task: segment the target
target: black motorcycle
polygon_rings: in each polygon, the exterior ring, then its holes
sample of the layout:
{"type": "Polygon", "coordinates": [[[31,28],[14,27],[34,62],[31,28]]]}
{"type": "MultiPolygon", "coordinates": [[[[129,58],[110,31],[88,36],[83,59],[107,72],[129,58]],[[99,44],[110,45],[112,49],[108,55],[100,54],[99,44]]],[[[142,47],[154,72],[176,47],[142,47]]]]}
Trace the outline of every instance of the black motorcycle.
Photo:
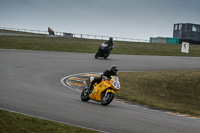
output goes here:
{"type": "Polygon", "coordinates": [[[115,47],[113,46],[110,48],[108,48],[106,44],[103,43],[99,46],[98,51],[95,55],[95,58],[102,57],[104,57],[105,60],[110,54],[110,51],[115,47]]]}

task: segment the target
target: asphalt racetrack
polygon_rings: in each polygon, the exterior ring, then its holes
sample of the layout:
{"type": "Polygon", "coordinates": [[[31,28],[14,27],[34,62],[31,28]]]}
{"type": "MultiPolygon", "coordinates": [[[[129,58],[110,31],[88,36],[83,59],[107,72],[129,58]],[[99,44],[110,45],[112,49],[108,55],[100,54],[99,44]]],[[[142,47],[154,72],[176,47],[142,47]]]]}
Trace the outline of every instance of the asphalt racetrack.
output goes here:
{"type": "Polygon", "coordinates": [[[112,65],[118,65],[120,71],[138,71],[161,70],[200,70],[200,57],[186,57],[164,56],[151,56],[129,55],[118,55],[111,54],[108,59],[95,59],[94,54],[84,53],[56,52],[33,51],[19,50],[0,50],[0,109],[8,110],[34,116],[61,122],[88,128],[105,132],[122,133],[200,133],[200,120],[198,119],[174,115],[165,112],[154,110],[139,106],[126,104],[124,103],[114,101],[107,106],[103,106],[99,103],[91,101],[87,102],[82,102],[80,98],[80,92],[76,91],[65,86],[61,83],[61,79],[66,76],[80,73],[95,72],[102,72],[107,69],[112,65]]]}

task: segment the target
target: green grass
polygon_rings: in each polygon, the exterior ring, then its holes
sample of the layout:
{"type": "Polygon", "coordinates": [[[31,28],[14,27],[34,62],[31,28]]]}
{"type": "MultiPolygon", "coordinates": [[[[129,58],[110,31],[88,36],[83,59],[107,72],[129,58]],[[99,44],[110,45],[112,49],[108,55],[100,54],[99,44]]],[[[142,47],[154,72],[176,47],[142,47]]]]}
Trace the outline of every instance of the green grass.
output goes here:
{"type": "Polygon", "coordinates": [[[32,117],[14,113],[6,111],[0,110],[0,133],[97,133],[97,131],[93,131],[88,129],[82,128],[77,127],[59,123],[48,120],[40,119],[32,117]]]}
{"type": "MultiPolygon", "coordinates": [[[[73,52],[80,52],[93,53],[97,52],[98,47],[104,40],[85,39],[81,38],[77,38],[57,37],[53,37],[33,36],[0,36],[0,49],[16,49],[33,50],[52,51],[73,52]]],[[[200,57],[200,45],[190,45],[190,50],[189,54],[181,53],[181,45],[179,44],[162,44],[152,43],[130,42],[126,42],[114,41],[115,47],[113,51],[110,53],[115,54],[122,54],[143,55],[151,55],[172,56],[193,56],[200,57]]]]}
{"type": "Polygon", "coordinates": [[[147,105],[152,108],[161,109],[182,113],[188,114],[196,116],[200,116],[200,71],[147,71],[143,72],[120,72],[118,75],[120,80],[121,86],[121,90],[116,93],[118,97],[132,102],[138,104],[147,105]]]}
{"type": "MultiPolygon", "coordinates": [[[[17,49],[34,50],[51,51],[55,51],[74,52],[93,52],[97,50],[97,45],[95,40],[91,40],[75,38],[56,37],[43,37],[33,36],[29,37],[19,36],[0,36],[0,48],[11,49],[17,49]]],[[[100,44],[100,41],[99,42],[100,44]]]]}

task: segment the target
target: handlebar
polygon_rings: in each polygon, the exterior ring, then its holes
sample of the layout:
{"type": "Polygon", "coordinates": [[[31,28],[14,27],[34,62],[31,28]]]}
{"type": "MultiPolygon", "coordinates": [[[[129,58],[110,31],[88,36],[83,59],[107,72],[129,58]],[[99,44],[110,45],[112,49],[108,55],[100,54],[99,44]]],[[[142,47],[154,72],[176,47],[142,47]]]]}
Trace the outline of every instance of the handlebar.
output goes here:
{"type": "Polygon", "coordinates": [[[110,81],[110,78],[109,78],[105,76],[103,76],[102,79],[105,80],[110,81]]]}
{"type": "Polygon", "coordinates": [[[102,80],[103,79],[107,80],[108,78],[106,76],[102,76],[102,80]]]}

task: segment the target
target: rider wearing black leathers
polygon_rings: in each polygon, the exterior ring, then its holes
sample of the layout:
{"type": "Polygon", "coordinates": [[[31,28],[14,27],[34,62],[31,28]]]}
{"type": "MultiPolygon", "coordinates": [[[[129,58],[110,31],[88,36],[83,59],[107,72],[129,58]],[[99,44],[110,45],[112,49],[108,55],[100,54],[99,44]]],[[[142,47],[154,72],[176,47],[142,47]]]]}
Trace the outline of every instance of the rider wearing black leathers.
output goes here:
{"type": "Polygon", "coordinates": [[[116,65],[112,65],[114,66],[111,66],[110,70],[105,70],[103,74],[102,73],[101,77],[95,78],[94,79],[91,83],[89,89],[89,91],[92,91],[92,88],[95,83],[99,83],[98,84],[102,81],[102,77],[103,79],[104,77],[109,79],[109,81],[111,77],[109,76],[116,76],[116,75],[118,71],[118,67],[116,65]]]}
{"type": "Polygon", "coordinates": [[[107,42],[106,40],[105,44],[108,44],[107,48],[110,50],[112,50],[114,45],[113,40],[113,38],[111,36],[107,42]]]}

